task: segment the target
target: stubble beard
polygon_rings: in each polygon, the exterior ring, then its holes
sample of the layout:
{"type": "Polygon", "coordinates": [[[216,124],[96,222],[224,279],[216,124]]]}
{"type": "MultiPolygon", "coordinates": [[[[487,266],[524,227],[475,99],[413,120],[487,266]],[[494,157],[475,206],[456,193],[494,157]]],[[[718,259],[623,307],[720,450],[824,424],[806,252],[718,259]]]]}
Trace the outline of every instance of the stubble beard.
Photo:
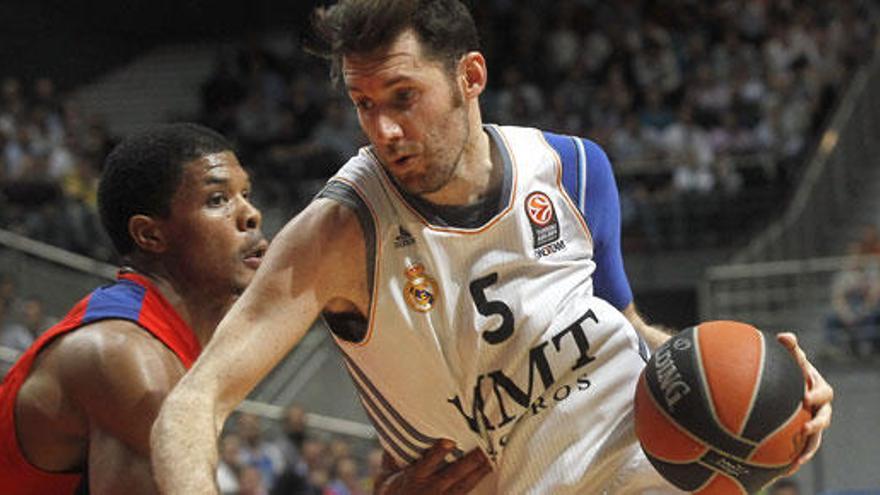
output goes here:
{"type": "MultiPolygon", "coordinates": [[[[427,173],[418,190],[409,192],[421,195],[434,193],[440,190],[452,181],[460,165],[470,138],[469,117],[467,109],[464,105],[463,99],[456,89],[452,93],[452,106],[444,121],[452,121],[454,113],[459,113],[462,117],[459,123],[464,129],[464,135],[452,160],[447,161],[441,158],[435,161],[427,157],[426,170],[437,170],[436,174],[427,173]]],[[[428,137],[428,142],[432,141],[432,137],[428,137]]]]}

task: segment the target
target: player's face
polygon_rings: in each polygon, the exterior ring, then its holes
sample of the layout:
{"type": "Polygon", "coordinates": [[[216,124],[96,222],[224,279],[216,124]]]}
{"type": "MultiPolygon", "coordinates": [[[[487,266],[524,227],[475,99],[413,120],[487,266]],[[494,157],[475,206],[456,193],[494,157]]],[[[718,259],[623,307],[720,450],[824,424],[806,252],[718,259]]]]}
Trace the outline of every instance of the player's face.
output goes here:
{"type": "Polygon", "coordinates": [[[185,165],[180,184],[172,199],[170,217],[163,221],[169,238],[168,255],[172,257],[177,271],[187,277],[186,283],[199,285],[205,293],[240,292],[247,286],[259,266],[267,245],[261,231],[261,213],[250,202],[250,179],[232,152],[227,151],[203,156],[185,165]]]}
{"type": "Polygon", "coordinates": [[[424,194],[438,191],[450,182],[461,158],[469,137],[467,105],[463,101],[462,90],[443,63],[423,55],[420,42],[410,30],[400,35],[388,48],[366,55],[344,56],[342,70],[349,95],[356,106],[360,124],[386,169],[404,189],[413,194],[424,194]]]}

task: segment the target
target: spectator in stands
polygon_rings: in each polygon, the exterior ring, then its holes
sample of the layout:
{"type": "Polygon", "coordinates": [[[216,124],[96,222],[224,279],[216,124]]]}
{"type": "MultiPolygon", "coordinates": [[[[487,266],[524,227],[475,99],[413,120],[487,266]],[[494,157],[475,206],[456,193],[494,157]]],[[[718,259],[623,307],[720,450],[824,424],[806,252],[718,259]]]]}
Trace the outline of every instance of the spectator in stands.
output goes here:
{"type": "Polygon", "coordinates": [[[111,144],[104,126],[99,119],[83,119],[74,105],[60,102],[51,79],[41,78],[34,81],[32,98],[28,99],[21,90],[21,83],[14,79],[5,80],[0,98],[0,183],[0,208],[3,212],[0,226],[30,237],[76,252],[105,259],[110,259],[111,248],[98,225],[95,200],[95,185],[97,181],[97,163],[107,155],[111,144]]]}
{"type": "Polygon", "coordinates": [[[880,352],[880,267],[876,258],[862,254],[860,250],[860,245],[856,243],[850,246],[848,260],[844,269],[835,275],[832,285],[832,311],[827,320],[827,338],[834,344],[847,343],[852,354],[857,357],[862,355],[861,344],[863,340],[871,340],[874,352],[880,352]]]}
{"type": "Polygon", "coordinates": [[[268,495],[269,493],[266,487],[266,482],[263,471],[257,467],[250,465],[246,465],[242,467],[239,479],[239,490],[238,495],[268,495]]]}
{"type": "MultiPolygon", "coordinates": [[[[654,3],[638,0],[622,5],[597,2],[562,2],[550,16],[537,2],[479,2],[488,58],[501,76],[499,83],[484,94],[486,119],[504,124],[533,123],[564,133],[586,135],[618,154],[622,138],[639,135],[654,144],[666,127],[678,123],[681,104],[692,106],[694,123],[703,133],[712,133],[715,154],[730,153],[730,170],[742,169],[739,154],[763,153],[775,164],[774,176],[740,189],[725,200],[732,204],[756,187],[789,187],[835,100],[853,72],[870,54],[878,34],[878,9],[869,2],[766,2],[758,0],[735,0],[702,4],[679,1],[654,3]],[[636,130],[626,120],[636,110],[636,130]]],[[[277,53],[251,35],[237,52],[219,52],[216,68],[202,88],[203,121],[239,140],[246,159],[260,168],[258,190],[269,189],[271,194],[261,195],[285,209],[303,205],[302,192],[290,185],[305,178],[325,178],[335,169],[337,156],[350,156],[352,143],[360,142],[350,109],[337,110],[332,90],[315,73],[319,68],[312,59],[277,53]]],[[[22,194],[20,186],[12,186],[14,208],[0,207],[0,226],[94,257],[109,258],[109,246],[93,249],[81,245],[89,230],[89,214],[62,215],[70,191],[54,187],[66,181],[80,155],[97,164],[110,148],[107,127],[58,95],[51,80],[42,77],[31,84],[7,77],[0,85],[0,186],[4,191],[27,170],[33,173],[47,167],[46,195],[22,194]],[[34,208],[35,199],[21,203],[22,196],[55,201],[47,208],[34,208]]],[[[626,152],[633,161],[651,161],[672,182],[672,164],[658,161],[652,145],[626,152]]],[[[659,209],[674,207],[675,195],[657,199],[659,209]]]]}
{"type": "Polygon", "coordinates": [[[366,492],[362,491],[362,481],[359,475],[359,469],[355,460],[350,457],[343,457],[337,460],[333,468],[333,479],[329,482],[325,491],[325,495],[365,495],[366,492]]]}
{"type": "Polygon", "coordinates": [[[303,407],[298,404],[291,404],[285,410],[282,419],[282,434],[279,438],[276,443],[283,454],[287,466],[293,466],[302,463],[301,454],[306,435],[306,428],[307,426],[306,413],[303,407]]]}
{"type": "Polygon", "coordinates": [[[0,303],[5,303],[7,307],[11,307],[17,303],[16,286],[14,278],[8,274],[0,272],[0,303]]]}
{"type": "Polygon", "coordinates": [[[14,322],[8,324],[0,330],[0,345],[21,351],[23,351],[28,348],[44,329],[51,327],[54,322],[52,318],[46,317],[43,308],[43,302],[38,298],[33,297],[25,299],[22,305],[20,321],[14,322]]]}
{"type": "Polygon", "coordinates": [[[321,495],[324,487],[328,481],[327,466],[328,457],[326,456],[327,446],[321,439],[306,437],[303,441],[300,456],[300,461],[293,465],[287,465],[285,471],[282,473],[272,491],[272,495],[321,495]]]}
{"type": "Polygon", "coordinates": [[[236,432],[242,440],[241,444],[242,464],[246,466],[257,468],[263,477],[263,486],[270,490],[278,477],[284,470],[285,464],[283,454],[277,446],[265,438],[263,428],[262,418],[253,414],[241,413],[236,422],[236,432]]]}
{"type": "Polygon", "coordinates": [[[875,258],[880,257],[880,232],[876,225],[870,224],[865,226],[862,228],[861,237],[858,246],[858,252],[863,255],[875,257],[875,258]]]}
{"type": "Polygon", "coordinates": [[[327,102],[325,106],[323,119],[318,123],[311,134],[310,139],[315,146],[327,154],[330,164],[325,166],[324,177],[328,177],[334,173],[337,165],[356,152],[360,145],[365,144],[365,140],[359,129],[356,119],[348,107],[340,99],[334,99],[327,102]]]}
{"type": "Polygon", "coordinates": [[[218,488],[221,495],[237,495],[240,489],[239,482],[239,476],[242,466],[241,438],[237,435],[232,433],[226,433],[220,441],[220,453],[217,471],[217,478],[218,488]]]}
{"type": "Polygon", "coordinates": [[[373,448],[368,455],[366,461],[367,474],[363,480],[362,487],[363,492],[368,493],[374,493],[375,489],[375,482],[382,473],[383,469],[383,450],[380,448],[373,448]]]}

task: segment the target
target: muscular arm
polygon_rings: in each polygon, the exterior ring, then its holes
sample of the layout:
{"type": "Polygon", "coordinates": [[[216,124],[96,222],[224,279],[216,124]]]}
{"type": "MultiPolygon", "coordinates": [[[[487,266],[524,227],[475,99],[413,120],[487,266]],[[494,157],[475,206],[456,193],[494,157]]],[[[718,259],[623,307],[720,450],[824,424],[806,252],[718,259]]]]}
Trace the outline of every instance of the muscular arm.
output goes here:
{"type": "Polygon", "coordinates": [[[217,461],[216,441],[223,424],[230,412],[303,336],[323,307],[341,300],[350,301],[360,310],[365,310],[364,251],[363,235],[352,211],[330,200],[317,200],[285,227],[272,243],[252,283],[222,321],[209,344],[195,364],[168,398],[154,427],[152,436],[153,462],[157,481],[164,494],[195,494],[215,493],[214,471],[217,461]]]}
{"type": "Polygon", "coordinates": [[[117,320],[109,320],[97,323],[63,338],[52,350],[45,363],[56,371],[67,399],[80,411],[88,432],[85,447],[88,468],[89,493],[98,494],[125,493],[129,495],[158,493],[151,476],[149,457],[149,432],[164,398],[184,372],[184,368],[170,350],[132,322],[117,320]]]}

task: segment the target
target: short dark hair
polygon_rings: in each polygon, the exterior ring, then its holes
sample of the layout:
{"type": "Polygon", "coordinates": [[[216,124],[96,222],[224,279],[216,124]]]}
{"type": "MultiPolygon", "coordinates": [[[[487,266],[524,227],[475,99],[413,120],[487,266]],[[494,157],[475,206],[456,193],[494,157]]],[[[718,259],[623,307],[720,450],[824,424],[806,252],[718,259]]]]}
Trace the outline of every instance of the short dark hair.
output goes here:
{"type": "Polygon", "coordinates": [[[106,159],[98,188],[98,204],[101,221],[120,256],[134,251],[135,244],[128,230],[129,218],[139,214],[167,218],[170,213],[171,200],[179,185],[185,164],[206,155],[234,149],[231,143],[219,133],[198,124],[186,123],[175,123],[155,126],[128,137],[113,149],[106,159]]]}
{"type": "Polygon", "coordinates": [[[470,51],[479,50],[479,38],[474,20],[468,8],[458,0],[340,0],[337,4],[325,9],[317,9],[312,18],[312,30],[304,41],[307,51],[331,60],[331,76],[334,82],[340,84],[342,56],[354,54],[367,54],[390,45],[404,30],[412,29],[425,49],[425,55],[440,61],[451,71],[460,57],[470,51]]]}

